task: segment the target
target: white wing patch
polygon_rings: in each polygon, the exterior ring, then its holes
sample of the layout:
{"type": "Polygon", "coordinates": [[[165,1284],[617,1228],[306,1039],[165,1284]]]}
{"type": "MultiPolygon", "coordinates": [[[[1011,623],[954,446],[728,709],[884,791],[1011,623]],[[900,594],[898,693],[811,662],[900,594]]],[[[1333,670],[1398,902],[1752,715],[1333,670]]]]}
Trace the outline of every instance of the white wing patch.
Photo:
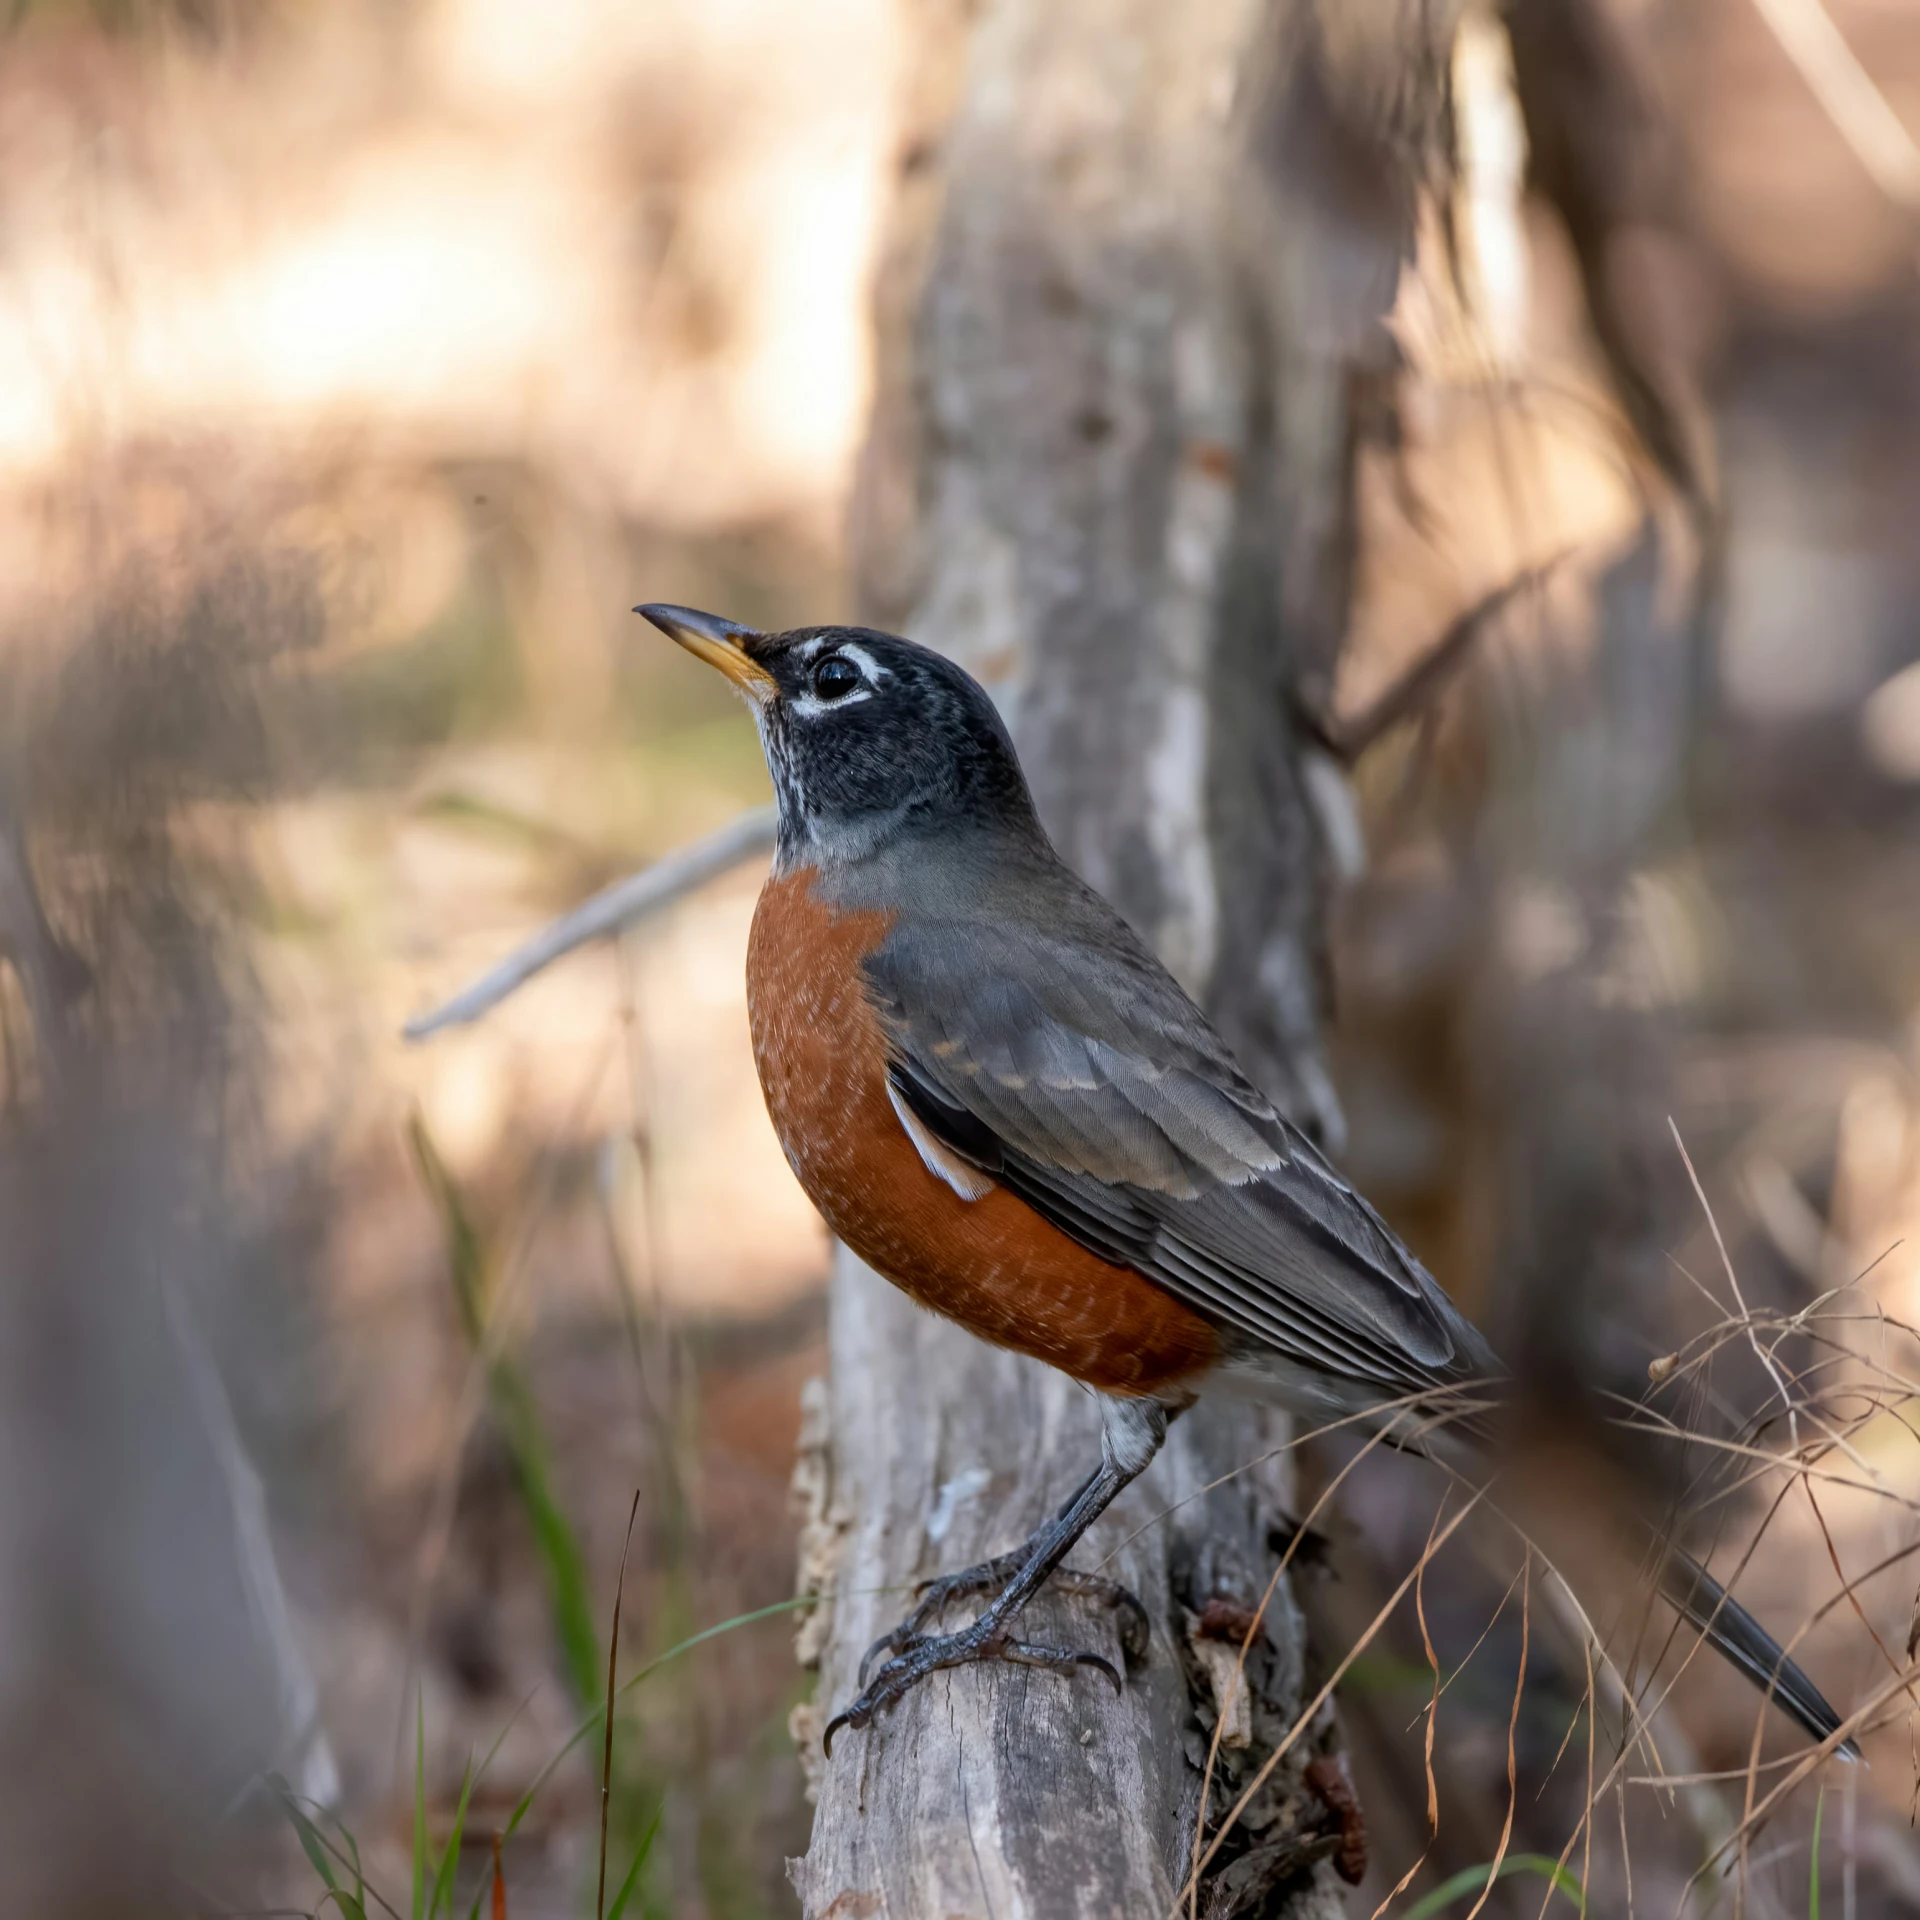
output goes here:
{"type": "Polygon", "coordinates": [[[965,1201],[975,1202],[992,1190],[994,1183],[989,1177],[953,1154],[932,1136],[904,1101],[889,1079],[887,1090],[889,1099],[902,1126],[928,1170],[947,1185],[965,1201]]]}

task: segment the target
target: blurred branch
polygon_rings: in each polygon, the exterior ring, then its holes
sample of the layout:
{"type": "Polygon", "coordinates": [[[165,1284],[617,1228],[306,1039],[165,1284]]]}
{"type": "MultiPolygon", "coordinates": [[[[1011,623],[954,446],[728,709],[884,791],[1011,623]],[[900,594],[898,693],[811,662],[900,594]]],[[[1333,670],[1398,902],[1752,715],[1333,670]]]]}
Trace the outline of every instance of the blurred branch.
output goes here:
{"type": "Polygon", "coordinates": [[[403,1038],[416,1043],[449,1026],[473,1023],[546,967],[581,946],[613,934],[637,920],[664,909],[721,874],[772,847],[777,819],[771,805],[743,814],[723,828],[600,892],[580,907],[547,926],[482,977],[440,1007],[406,1022],[403,1038]]]}
{"type": "Polygon", "coordinates": [[[1564,551],[1543,564],[1516,575],[1463,610],[1430,647],[1362,711],[1347,720],[1300,711],[1301,724],[1311,737],[1343,765],[1350,767],[1392,727],[1425,714],[1436,699],[1445,681],[1459,668],[1480,633],[1523,591],[1538,587],[1568,556],[1564,551]]]}
{"type": "Polygon", "coordinates": [[[20,824],[0,795],[0,957],[10,960],[19,978],[40,1047],[44,1074],[53,1082],[61,1077],[68,1038],[67,1005],[87,983],[88,968],[55,934],[38,892],[20,824]]]}
{"type": "MultiPolygon", "coordinates": [[[[339,1799],[341,1777],[320,1716],[318,1687],[298,1641],[272,1538],[263,1480],[249,1456],[212,1348],[174,1274],[156,1262],[157,1288],[192,1406],[217,1467],[231,1523],[233,1562],[262,1656],[273,1677],[284,1757],[307,1800],[330,1807],[339,1799]]],[[[71,1091],[73,1033],[67,1016],[69,1003],[90,983],[90,968],[56,933],[35,880],[25,829],[8,793],[0,792],[0,955],[11,961],[21,983],[37,1039],[43,1077],[56,1094],[71,1091]]]]}
{"type": "Polygon", "coordinates": [[[232,1515],[235,1556],[248,1608],[274,1673],[287,1756],[300,1794],[311,1804],[329,1809],[338,1804],[342,1781],[321,1717],[317,1685],[296,1636],[273,1542],[263,1480],[246,1451],[218,1365],[189,1302],[172,1274],[159,1275],[162,1304],[206,1438],[216,1459],[232,1515]]]}
{"type": "Polygon", "coordinates": [[[1819,0],[1755,0],[1756,8],[1830,120],[1878,188],[1892,201],[1907,210],[1920,210],[1920,149],[1884,95],[1860,62],[1819,0]]]}
{"type": "Polygon", "coordinates": [[[1616,395],[1642,447],[1678,492],[1702,547],[1695,622],[1705,618],[1720,590],[1722,528],[1714,447],[1688,345],[1671,326],[1674,293],[1663,291],[1687,245],[1674,214],[1684,195],[1680,151],[1645,53],[1604,0],[1506,0],[1505,17],[1527,143],[1529,181],[1557,211],[1575,254],[1587,311],[1616,395]]]}

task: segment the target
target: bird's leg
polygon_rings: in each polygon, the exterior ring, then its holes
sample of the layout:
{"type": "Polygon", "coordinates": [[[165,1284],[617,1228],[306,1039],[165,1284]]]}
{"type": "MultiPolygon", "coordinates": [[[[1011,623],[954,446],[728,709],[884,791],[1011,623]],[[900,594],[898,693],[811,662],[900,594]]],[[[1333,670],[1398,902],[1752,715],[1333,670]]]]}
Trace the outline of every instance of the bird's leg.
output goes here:
{"type": "MultiPolygon", "coordinates": [[[[860,1663],[857,1682],[864,1689],[870,1668],[879,1656],[896,1654],[924,1635],[955,1599],[998,1596],[1025,1564],[1033,1549],[1033,1538],[1019,1548],[965,1568],[921,1582],[916,1590],[916,1605],[902,1621],[868,1647],[860,1663]]],[[[1147,1616],[1139,1600],[1121,1583],[1059,1566],[1050,1578],[1054,1590],[1105,1603],[1123,1616],[1119,1634],[1125,1654],[1136,1660],[1144,1655],[1148,1628],[1147,1616]]],[[[1059,1509],[1055,1521],[1061,1524],[1098,1481],[1102,1468],[1096,1468],[1059,1509]]]]}
{"type": "MultiPolygon", "coordinates": [[[[1115,1497],[1145,1469],[1164,1443],[1168,1410],[1154,1401],[1104,1398],[1101,1464],[1058,1513],[1036,1531],[1022,1549],[933,1583],[901,1628],[878,1642],[861,1665],[862,1692],[826,1728],[826,1748],[840,1727],[866,1728],[878,1710],[895,1702],[929,1673],[990,1658],[1066,1672],[1084,1665],[1105,1673],[1118,1690],[1121,1678],[1103,1657],[1020,1642],[1011,1636],[1011,1622],[1115,1497]],[[922,1632],[950,1598],[998,1589],[998,1597],[971,1624],[949,1635],[922,1632]],[[866,1661],[883,1648],[896,1650],[869,1685],[865,1684],[866,1661]]],[[[1074,1588],[1111,1594],[1110,1583],[1070,1575],[1074,1588]]]]}

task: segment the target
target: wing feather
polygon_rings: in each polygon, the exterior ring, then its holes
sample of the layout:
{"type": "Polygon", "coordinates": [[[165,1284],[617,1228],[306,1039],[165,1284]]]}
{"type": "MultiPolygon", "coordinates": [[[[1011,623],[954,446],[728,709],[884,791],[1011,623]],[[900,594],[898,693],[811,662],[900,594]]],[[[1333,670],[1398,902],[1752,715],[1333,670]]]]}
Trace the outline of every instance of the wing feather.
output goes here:
{"type": "Polygon", "coordinates": [[[1034,926],[916,921],[913,931],[894,934],[866,963],[870,992],[889,1040],[893,1086],[933,1135],[1101,1257],[1134,1268],[1248,1343],[1385,1399],[1498,1374],[1493,1353],[1371,1207],[1241,1074],[1207,1020],[1131,935],[1090,945],[1034,926]]]}

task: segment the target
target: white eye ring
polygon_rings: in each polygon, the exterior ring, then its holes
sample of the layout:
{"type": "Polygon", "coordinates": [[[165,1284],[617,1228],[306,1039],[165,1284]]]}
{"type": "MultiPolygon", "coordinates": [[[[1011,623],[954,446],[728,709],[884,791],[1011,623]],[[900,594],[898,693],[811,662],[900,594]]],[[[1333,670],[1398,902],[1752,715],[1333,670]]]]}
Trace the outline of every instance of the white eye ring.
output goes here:
{"type": "Polygon", "coordinates": [[[805,694],[793,698],[788,704],[789,710],[794,716],[805,719],[843,711],[874,696],[871,688],[861,687],[849,693],[829,700],[805,694]]]}
{"type": "Polygon", "coordinates": [[[794,695],[787,704],[790,714],[803,719],[838,711],[872,698],[877,687],[894,676],[865,649],[851,642],[834,643],[828,635],[806,642],[801,656],[808,661],[807,684],[811,689],[814,675],[831,664],[853,667],[858,679],[843,692],[823,695],[808,691],[794,695]]]}

